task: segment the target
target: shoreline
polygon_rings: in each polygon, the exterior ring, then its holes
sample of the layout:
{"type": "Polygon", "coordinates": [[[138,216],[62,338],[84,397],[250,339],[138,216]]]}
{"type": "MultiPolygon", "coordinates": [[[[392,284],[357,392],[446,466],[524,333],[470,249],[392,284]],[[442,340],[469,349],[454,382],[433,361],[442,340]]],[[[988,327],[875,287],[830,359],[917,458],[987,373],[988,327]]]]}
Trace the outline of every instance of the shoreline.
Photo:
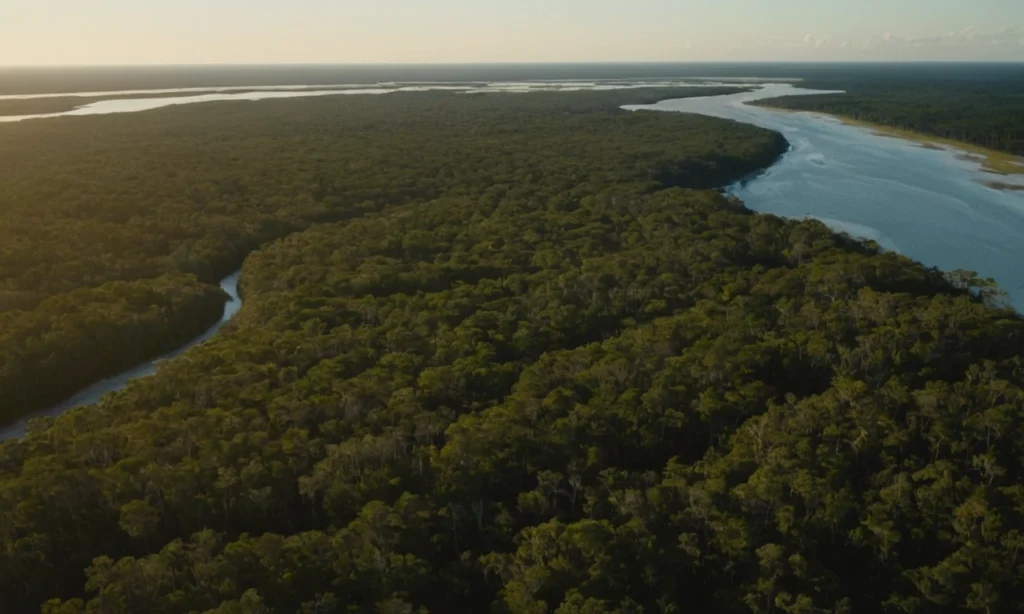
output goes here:
{"type": "MultiPolygon", "coordinates": [[[[873,130],[859,130],[836,117],[821,113],[773,107],[759,102],[775,97],[805,95],[819,92],[770,86],[756,95],[686,100],[649,107],[655,111],[695,113],[728,119],[780,132],[794,143],[794,153],[748,186],[738,185],[731,191],[751,210],[796,219],[815,217],[833,229],[875,242],[890,250],[941,270],[970,269],[997,280],[1007,291],[1016,309],[1024,313],[1024,278],[1013,262],[1020,259],[1020,200],[1024,177],[984,173],[978,160],[957,159],[978,148],[943,143],[921,134],[912,144],[901,140],[879,139],[873,130]],[[923,153],[919,146],[937,150],[923,153]]],[[[887,136],[898,136],[876,125],[887,136]]]]}
{"type": "Polygon", "coordinates": [[[979,163],[985,172],[1003,176],[1024,175],[1024,157],[965,142],[913,131],[855,119],[840,115],[818,113],[818,114],[837,119],[847,125],[869,128],[878,136],[901,139],[917,143],[925,148],[940,149],[962,153],[964,159],[979,163]]]}
{"type": "MultiPolygon", "coordinates": [[[[758,104],[756,100],[753,106],[774,111],[790,113],[802,113],[834,120],[846,125],[868,129],[876,136],[898,139],[914,143],[923,148],[948,151],[957,154],[960,159],[978,164],[980,171],[999,177],[1024,176],[1024,157],[961,141],[853,118],[848,116],[824,112],[793,109],[764,104],[758,104]]],[[[1007,191],[1024,191],[1024,183],[1009,183],[997,181],[994,177],[992,181],[978,181],[990,188],[1007,191]]]]}

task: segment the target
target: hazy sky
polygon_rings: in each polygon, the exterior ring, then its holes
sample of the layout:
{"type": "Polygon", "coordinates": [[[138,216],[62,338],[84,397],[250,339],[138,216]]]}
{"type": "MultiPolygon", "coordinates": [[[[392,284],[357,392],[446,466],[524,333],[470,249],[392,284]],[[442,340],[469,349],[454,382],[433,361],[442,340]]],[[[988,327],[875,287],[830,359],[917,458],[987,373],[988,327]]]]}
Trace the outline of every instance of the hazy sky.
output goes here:
{"type": "Polygon", "coordinates": [[[789,60],[1024,60],[1024,0],[341,0],[0,0],[0,65],[77,64],[230,63],[325,62],[448,62],[789,60]]]}

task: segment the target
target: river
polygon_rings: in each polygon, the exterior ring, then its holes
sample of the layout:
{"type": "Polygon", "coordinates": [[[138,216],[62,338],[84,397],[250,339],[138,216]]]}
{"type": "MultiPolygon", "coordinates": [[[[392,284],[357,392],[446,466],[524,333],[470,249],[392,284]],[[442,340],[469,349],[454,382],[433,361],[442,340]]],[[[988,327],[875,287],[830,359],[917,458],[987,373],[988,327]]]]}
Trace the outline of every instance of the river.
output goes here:
{"type": "Polygon", "coordinates": [[[729,190],[753,210],[793,218],[816,218],[836,230],[877,241],[881,246],[943,270],[968,269],[997,281],[1017,310],[1024,311],[1024,192],[1002,191],[988,187],[981,182],[995,178],[957,152],[928,148],[906,140],[879,136],[869,129],[847,125],[835,119],[815,114],[778,111],[744,104],[753,100],[787,95],[820,93],[787,85],[773,84],[752,92],[734,95],[670,100],[652,105],[630,106],[626,109],[697,113],[744,122],[783,133],[792,149],[769,170],[729,190]]]}
{"type": "Polygon", "coordinates": [[[32,419],[43,417],[54,417],[72,408],[97,403],[105,394],[123,389],[131,380],[151,375],[156,371],[159,362],[174,358],[189,349],[208,340],[226,324],[240,310],[242,303],[238,290],[238,283],[240,272],[236,272],[221,280],[220,287],[231,297],[225,304],[224,311],[220,320],[201,335],[183,346],[149,361],[143,363],[114,376],[98,381],[65,400],[53,406],[26,416],[11,424],[0,429],[0,441],[24,436],[26,432],[27,422],[32,419]]]}

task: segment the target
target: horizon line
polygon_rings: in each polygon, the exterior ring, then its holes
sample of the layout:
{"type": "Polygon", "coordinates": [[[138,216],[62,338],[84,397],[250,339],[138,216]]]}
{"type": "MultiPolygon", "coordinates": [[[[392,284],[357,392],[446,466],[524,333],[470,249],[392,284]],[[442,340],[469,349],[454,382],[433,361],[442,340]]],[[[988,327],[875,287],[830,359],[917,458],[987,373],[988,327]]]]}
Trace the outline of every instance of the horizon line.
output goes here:
{"type": "Polygon", "coordinates": [[[763,60],[642,60],[502,61],[470,62],[240,62],[176,63],[82,64],[0,64],[0,69],[95,68],[170,68],[193,67],[383,67],[478,66],[555,66],[578,65],[590,66],[601,65],[667,65],[712,64],[745,65],[755,64],[818,65],[853,64],[867,65],[878,64],[1017,64],[1024,65],[1024,59],[1012,60],[935,59],[929,60],[763,60]]]}

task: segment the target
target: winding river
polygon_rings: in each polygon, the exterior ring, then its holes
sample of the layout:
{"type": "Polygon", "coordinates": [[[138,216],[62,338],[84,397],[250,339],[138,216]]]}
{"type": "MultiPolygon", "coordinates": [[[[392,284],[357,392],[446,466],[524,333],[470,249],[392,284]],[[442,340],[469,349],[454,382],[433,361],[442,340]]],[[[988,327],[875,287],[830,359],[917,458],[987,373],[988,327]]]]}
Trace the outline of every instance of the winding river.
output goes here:
{"type": "MultiPolygon", "coordinates": [[[[696,113],[745,122],[782,133],[791,144],[791,150],[767,171],[730,189],[750,209],[792,218],[816,218],[836,230],[878,242],[882,246],[943,270],[968,269],[996,280],[1018,310],[1024,312],[1024,192],[995,190],[983,184],[994,177],[958,152],[924,147],[911,141],[875,135],[870,129],[848,125],[827,116],[771,110],[745,104],[754,100],[788,95],[821,93],[774,83],[756,91],[733,95],[671,100],[652,105],[630,106],[626,109],[696,113]]],[[[1011,183],[1015,178],[998,178],[1011,183]]]]}
{"type": "Polygon", "coordinates": [[[238,292],[238,283],[240,272],[236,272],[221,280],[220,287],[231,297],[225,304],[224,311],[220,320],[201,335],[188,343],[168,353],[138,365],[117,375],[99,381],[80,391],[71,397],[53,406],[26,416],[0,430],[0,441],[24,436],[26,432],[27,422],[32,419],[43,417],[54,417],[72,408],[97,403],[105,394],[123,389],[129,381],[154,374],[159,362],[174,358],[187,350],[208,340],[226,324],[241,309],[242,301],[238,292]]]}
{"type": "MultiPolygon", "coordinates": [[[[821,93],[784,84],[768,84],[757,90],[733,95],[669,100],[653,105],[626,106],[627,110],[644,110],[697,113],[752,124],[783,133],[792,149],[768,170],[729,189],[752,210],[794,218],[816,218],[836,230],[874,240],[882,246],[943,270],[969,269],[996,280],[1008,292],[1014,307],[1024,312],[1024,192],[999,191],[983,185],[988,176],[974,163],[957,152],[923,147],[912,142],[880,136],[865,128],[851,126],[825,116],[771,110],[744,104],[754,100],[787,95],[821,93]]],[[[237,290],[238,272],[225,278],[220,285],[231,297],[219,322],[189,344],[87,388],[59,404],[32,415],[0,431],[0,441],[24,436],[28,419],[57,415],[74,407],[96,403],[105,394],[124,388],[128,381],[155,373],[157,364],[211,338],[242,306],[237,290]]],[[[168,105],[168,99],[104,102],[91,107],[58,115],[136,111],[168,105]]],[[[237,98],[219,95],[172,100],[170,104],[237,98]]],[[[314,91],[288,95],[328,95],[314,91]]],[[[381,93],[351,90],[344,93],[381,93]]],[[[37,119],[37,115],[17,119],[37,119]]]]}

